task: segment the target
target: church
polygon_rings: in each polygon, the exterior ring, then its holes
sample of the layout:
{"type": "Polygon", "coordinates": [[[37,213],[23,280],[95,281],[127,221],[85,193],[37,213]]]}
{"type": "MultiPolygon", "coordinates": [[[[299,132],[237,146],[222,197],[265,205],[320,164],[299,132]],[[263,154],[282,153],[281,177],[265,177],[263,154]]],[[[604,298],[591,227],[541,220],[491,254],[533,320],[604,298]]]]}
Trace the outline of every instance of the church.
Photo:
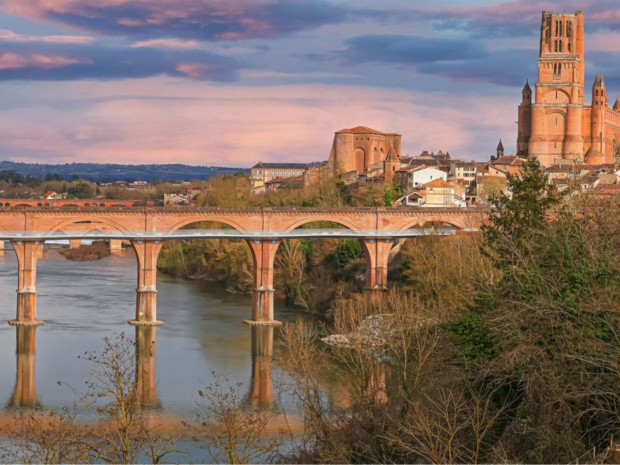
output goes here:
{"type": "Polygon", "coordinates": [[[607,93],[603,77],[599,72],[592,87],[592,105],[584,105],[585,85],[584,12],[562,13],[543,11],[538,64],[538,81],[535,86],[535,101],[532,100],[532,90],[528,82],[522,92],[522,100],[518,110],[518,128],[517,151],[520,156],[536,156],[544,167],[565,162],[593,164],[614,163],[620,154],[620,102],[617,98],[613,108],[609,108],[607,93]]]}

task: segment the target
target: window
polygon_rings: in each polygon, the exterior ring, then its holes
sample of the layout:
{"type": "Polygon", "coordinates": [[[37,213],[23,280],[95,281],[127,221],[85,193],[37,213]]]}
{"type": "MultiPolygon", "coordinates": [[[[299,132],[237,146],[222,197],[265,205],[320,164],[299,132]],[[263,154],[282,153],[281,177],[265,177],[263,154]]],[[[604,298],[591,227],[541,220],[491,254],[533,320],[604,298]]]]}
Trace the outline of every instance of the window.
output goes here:
{"type": "Polygon", "coordinates": [[[560,40],[558,45],[559,45],[559,51],[561,54],[562,50],[562,44],[563,44],[562,40],[560,40]]]}
{"type": "MultiPolygon", "coordinates": [[[[572,22],[570,21],[568,21],[566,25],[566,29],[567,37],[572,38],[572,22]]],[[[569,51],[570,49],[570,43],[569,45],[569,51]]]]}
{"type": "Polygon", "coordinates": [[[558,52],[558,42],[556,39],[554,42],[554,52],[558,52]]]}
{"type": "Polygon", "coordinates": [[[563,22],[560,22],[559,25],[559,36],[562,37],[563,35],[563,22]]]}

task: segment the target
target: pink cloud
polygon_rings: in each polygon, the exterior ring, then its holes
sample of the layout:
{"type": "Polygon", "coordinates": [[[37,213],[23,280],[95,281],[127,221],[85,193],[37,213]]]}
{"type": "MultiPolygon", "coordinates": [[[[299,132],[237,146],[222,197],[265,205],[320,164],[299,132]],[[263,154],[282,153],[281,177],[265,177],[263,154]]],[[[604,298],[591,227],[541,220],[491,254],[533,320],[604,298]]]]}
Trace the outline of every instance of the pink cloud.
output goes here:
{"type": "Polygon", "coordinates": [[[20,55],[15,53],[5,53],[0,56],[0,70],[27,68],[56,68],[81,63],[89,63],[89,61],[75,59],[57,56],[48,56],[37,54],[20,55]]]}
{"type": "Polygon", "coordinates": [[[62,35],[40,36],[18,34],[9,30],[0,30],[0,41],[3,41],[19,43],[42,43],[65,44],[90,44],[95,40],[94,37],[86,36],[72,36],[62,35]]]}
{"type": "Polygon", "coordinates": [[[155,39],[140,41],[135,43],[130,46],[133,48],[149,47],[158,48],[165,48],[186,50],[193,49],[198,49],[202,47],[200,43],[196,41],[190,40],[183,40],[171,38],[163,38],[159,39],[155,39]]]}
{"type": "Polygon", "coordinates": [[[345,127],[363,125],[403,134],[403,152],[414,154],[426,149],[450,151],[452,155],[467,158],[487,158],[501,136],[506,141],[515,135],[513,112],[505,109],[516,108],[518,97],[452,96],[363,87],[316,85],[245,87],[219,85],[161,77],[151,79],[111,82],[40,83],[21,86],[18,93],[12,96],[21,103],[0,113],[0,151],[17,160],[70,162],[75,161],[138,163],[167,163],[174,162],[205,165],[249,166],[258,161],[311,161],[327,159],[334,132],[345,127]],[[58,104],[54,95],[67,95],[68,101],[58,104]]]}
{"type": "Polygon", "coordinates": [[[302,0],[2,0],[1,11],[30,18],[44,19],[71,25],[81,28],[110,34],[156,36],[169,24],[173,25],[177,34],[182,37],[193,37],[208,40],[235,40],[245,38],[270,37],[340,21],[345,15],[344,9],[335,4],[302,0]]]}

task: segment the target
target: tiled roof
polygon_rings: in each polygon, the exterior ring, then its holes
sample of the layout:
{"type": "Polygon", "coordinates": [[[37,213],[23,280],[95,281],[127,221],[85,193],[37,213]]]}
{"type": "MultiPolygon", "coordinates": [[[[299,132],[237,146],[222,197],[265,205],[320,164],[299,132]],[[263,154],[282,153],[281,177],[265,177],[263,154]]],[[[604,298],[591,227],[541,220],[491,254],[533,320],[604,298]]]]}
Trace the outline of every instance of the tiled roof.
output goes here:
{"type": "Polygon", "coordinates": [[[347,129],[342,129],[336,132],[336,134],[350,133],[355,134],[364,134],[387,135],[401,135],[394,133],[384,133],[368,127],[362,126],[358,126],[353,128],[347,129]]]}
{"type": "Polygon", "coordinates": [[[441,179],[437,179],[423,185],[427,188],[432,187],[430,188],[437,187],[455,187],[454,185],[441,179]]]}
{"type": "Polygon", "coordinates": [[[520,166],[524,163],[523,159],[515,155],[506,155],[508,156],[503,156],[494,161],[493,164],[499,164],[515,166],[520,166]]]}
{"type": "Polygon", "coordinates": [[[278,169],[304,169],[309,165],[306,163],[267,163],[259,162],[251,168],[278,169]]]}

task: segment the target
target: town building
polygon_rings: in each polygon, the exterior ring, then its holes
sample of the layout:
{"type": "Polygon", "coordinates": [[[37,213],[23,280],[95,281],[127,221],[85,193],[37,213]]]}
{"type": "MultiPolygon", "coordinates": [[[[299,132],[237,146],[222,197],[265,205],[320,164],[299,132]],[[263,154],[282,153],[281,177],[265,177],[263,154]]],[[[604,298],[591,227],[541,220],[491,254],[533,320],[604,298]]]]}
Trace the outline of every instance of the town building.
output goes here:
{"type": "Polygon", "coordinates": [[[419,166],[415,166],[401,168],[396,172],[395,179],[400,185],[404,193],[407,192],[413,188],[419,187],[431,181],[438,179],[447,180],[447,174],[446,172],[435,167],[427,167],[423,165],[419,166]]]}
{"type": "Polygon", "coordinates": [[[265,184],[274,180],[283,180],[289,178],[303,176],[309,163],[264,163],[260,161],[250,169],[250,180],[253,193],[259,193],[264,192],[266,188],[265,184]]]}
{"type": "Polygon", "coordinates": [[[620,101],[616,100],[614,107],[609,109],[606,86],[602,75],[598,73],[592,87],[592,105],[584,105],[585,89],[584,13],[580,11],[572,13],[555,13],[543,10],[538,65],[538,77],[534,102],[530,85],[526,82],[522,92],[522,100],[518,110],[518,130],[517,147],[518,155],[538,157],[542,166],[548,166],[565,161],[590,164],[613,163],[619,151],[620,137],[620,101]]]}
{"type": "Polygon", "coordinates": [[[473,161],[469,162],[455,161],[452,165],[451,173],[454,179],[462,180],[467,186],[474,186],[476,181],[477,168],[477,164],[473,161]]]}
{"type": "Polygon", "coordinates": [[[328,162],[335,174],[340,174],[355,171],[361,174],[374,168],[382,169],[390,148],[392,148],[394,161],[400,156],[402,135],[394,133],[385,133],[363,126],[359,126],[349,129],[343,129],[335,133],[328,162]]]}
{"type": "Polygon", "coordinates": [[[437,179],[424,185],[423,189],[424,200],[423,207],[465,207],[466,205],[465,193],[463,188],[459,185],[447,182],[442,179],[437,179]]]}

